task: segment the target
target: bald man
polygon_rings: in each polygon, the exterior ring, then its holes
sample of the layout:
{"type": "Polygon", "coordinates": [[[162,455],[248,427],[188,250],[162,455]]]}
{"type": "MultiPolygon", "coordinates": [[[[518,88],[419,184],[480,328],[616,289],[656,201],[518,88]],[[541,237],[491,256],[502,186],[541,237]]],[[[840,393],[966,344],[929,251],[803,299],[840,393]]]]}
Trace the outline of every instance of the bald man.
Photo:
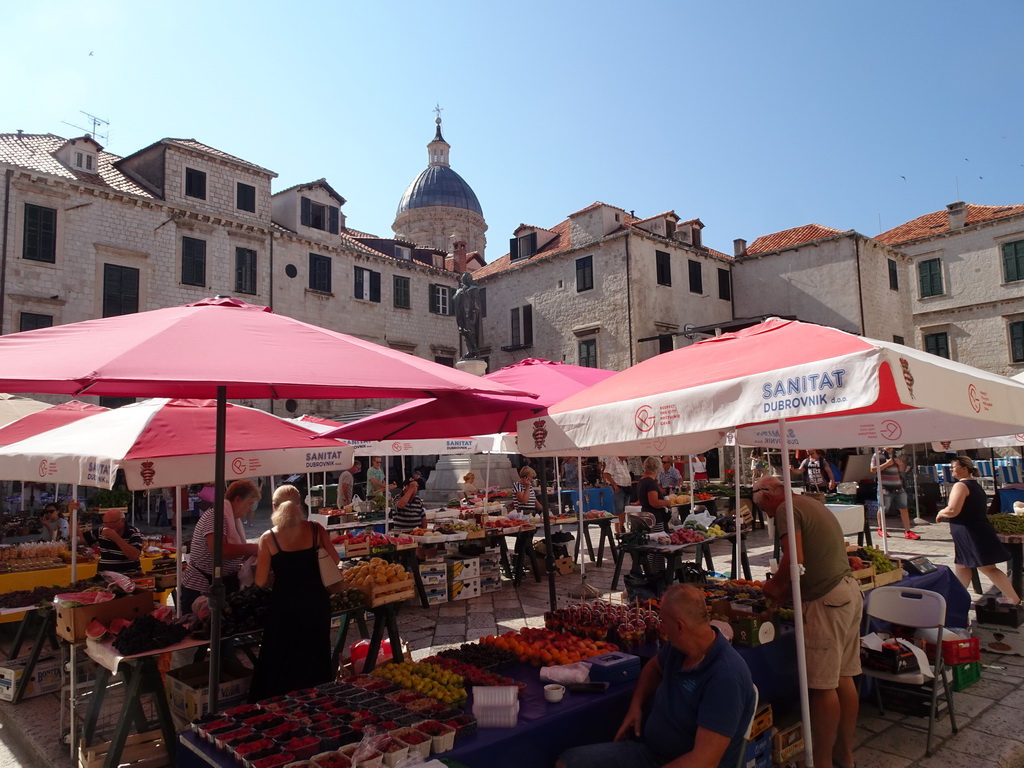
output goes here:
{"type": "Polygon", "coordinates": [[[703,593],[689,584],[675,584],[664,593],[661,603],[661,622],[669,641],[643,669],[627,713],[613,743],[597,744],[570,749],[559,757],[556,768],[649,768],[653,766],[715,766],[733,768],[738,762],[741,750],[745,749],[745,733],[754,710],[754,694],[749,670],[740,656],[710,622],[703,593]],[[648,721],[643,723],[643,711],[649,709],[648,721]]]}
{"type": "Polygon", "coordinates": [[[111,571],[123,573],[140,569],[140,561],[144,544],[140,531],[126,522],[124,512],[118,509],[110,509],[103,513],[102,525],[96,528],[78,533],[80,540],[86,545],[99,547],[100,557],[98,564],[98,571],[111,571]]]}

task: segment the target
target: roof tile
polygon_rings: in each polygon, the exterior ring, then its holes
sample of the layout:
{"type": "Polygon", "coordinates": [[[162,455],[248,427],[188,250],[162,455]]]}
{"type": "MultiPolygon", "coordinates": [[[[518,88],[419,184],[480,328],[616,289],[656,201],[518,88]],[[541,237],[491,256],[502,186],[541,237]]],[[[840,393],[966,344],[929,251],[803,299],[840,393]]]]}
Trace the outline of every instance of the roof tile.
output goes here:
{"type": "Polygon", "coordinates": [[[758,237],[746,248],[746,255],[753,255],[791,248],[818,240],[845,234],[844,231],[817,224],[809,224],[758,237]]]}
{"type": "MultiPolygon", "coordinates": [[[[874,239],[889,245],[900,245],[916,240],[949,233],[948,209],[924,215],[877,235],[874,239]]],[[[973,225],[1008,217],[1024,214],[1024,205],[992,206],[966,204],[967,212],[965,226],[973,225]]]]}

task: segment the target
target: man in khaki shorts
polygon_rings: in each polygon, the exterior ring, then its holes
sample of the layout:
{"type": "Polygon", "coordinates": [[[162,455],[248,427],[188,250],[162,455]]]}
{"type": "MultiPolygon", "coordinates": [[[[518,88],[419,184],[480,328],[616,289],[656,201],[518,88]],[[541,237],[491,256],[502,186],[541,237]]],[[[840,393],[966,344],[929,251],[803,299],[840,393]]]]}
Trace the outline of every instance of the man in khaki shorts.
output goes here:
{"type": "MultiPolygon", "coordinates": [[[[863,597],[849,566],[842,530],[835,516],[815,499],[793,494],[795,553],[804,570],[800,580],[803,610],[814,765],[851,768],[854,764],[852,747],[859,703],[853,677],[860,674],[859,641],[863,597]]],[[[777,574],[765,584],[764,594],[778,602],[790,595],[790,545],[785,514],[785,489],[779,477],[761,477],[754,483],[753,500],[778,526],[783,554],[777,574]]]]}

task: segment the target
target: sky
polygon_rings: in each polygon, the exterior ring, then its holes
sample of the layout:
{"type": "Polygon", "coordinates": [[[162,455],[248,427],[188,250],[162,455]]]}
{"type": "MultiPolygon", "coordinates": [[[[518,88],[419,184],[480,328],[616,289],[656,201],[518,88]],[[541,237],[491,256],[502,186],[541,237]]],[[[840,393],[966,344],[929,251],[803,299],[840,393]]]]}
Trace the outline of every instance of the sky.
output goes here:
{"type": "Polygon", "coordinates": [[[488,223],[488,262],[508,252],[508,240],[519,223],[549,228],[597,200],[646,218],[673,209],[682,219],[701,218],[704,245],[731,254],[734,242],[814,222],[871,236],[957,201],[990,205],[1024,204],[1024,64],[1019,53],[1024,1],[965,3],[946,0],[766,1],[594,0],[307,2],[139,2],[135,0],[29,3],[2,0],[5,36],[0,65],[8,74],[0,88],[0,130],[77,136],[92,125],[83,111],[109,121],[98,128],[107,151],[126,156],[164,137],[192,138],[276,172],[274,191],[323,177],[348,201],[342,209],[351,228],[389,237],[398,201],[409,182],[427,165],[426,144],[434,137],[434,105],[439,105],[452,166],[476,191],[488,223]]]}

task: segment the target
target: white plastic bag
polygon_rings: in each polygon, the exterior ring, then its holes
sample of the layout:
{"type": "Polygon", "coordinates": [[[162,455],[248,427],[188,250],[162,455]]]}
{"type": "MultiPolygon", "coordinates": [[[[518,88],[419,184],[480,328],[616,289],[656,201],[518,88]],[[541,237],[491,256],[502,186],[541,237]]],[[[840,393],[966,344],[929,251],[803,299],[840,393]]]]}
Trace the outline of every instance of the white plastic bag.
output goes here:
{"type": "Polygon", "coordinates": [[[692,521],[701,524],[706,528],[711,526],[716,518],[705,510],[699,513],[690,513],[683,521],[683,525],[692,521]]]}

